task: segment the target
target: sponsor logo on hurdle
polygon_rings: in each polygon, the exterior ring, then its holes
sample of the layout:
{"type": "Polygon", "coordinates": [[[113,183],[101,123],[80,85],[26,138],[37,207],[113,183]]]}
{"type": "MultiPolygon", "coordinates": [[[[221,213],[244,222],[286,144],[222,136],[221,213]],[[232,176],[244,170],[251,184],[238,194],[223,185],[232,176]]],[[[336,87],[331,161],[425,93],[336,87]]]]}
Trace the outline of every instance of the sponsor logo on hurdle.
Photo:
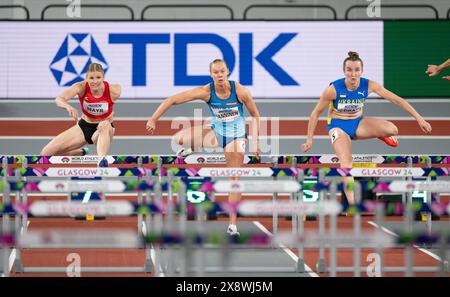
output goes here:
{"type": "Polygon", "coordinates": [[[80,180],[68,181],[60,181],[44,180],[38,183],[38,187],[41,192],[84,192],[88,191],[99,192],[122,192],[127,188],[123,182],[116,180],[112,181],[98,181],[100,180],[92,181],[84,181],[80,180]]]}
{"type": "Polygon", "coordinates": [[[263,177],[272,176],[273,172],[270,168],[201,168],[198,173],[200,176],[219,177],[263,177]]]}
{"type": "MultiPolygon", "coordinates": [[[[226,162],[225,156],[222,154],[221,156],[220,154],[214,155],[197,155],[193,154],[186,157],[184,160],[186,164],[225,164],[226,162]]],[[[251,159],[247,156],[245,156],[244,159],[244,163],[248,163],[251,159]]]]}
{"type": "Polygon", "coordinates": [[[341,212],[342,208],[341,204],[336,201],[321,201],[314,203],[302,202],[280,201],[274,202],[272,201],[260,200],[258,201],[244,201],[239,204],[238,210],[242,215],[249,216],[272,216],[274,212],[281,216],[286,216],[294,214],[317,215],[315,214],[333,215],[337,215],[341,212]]]}
{"type": "MultiPolygon", "coordinates": [[[[142,242],[139,238],[133,231],[117,230],[113,229],[106,232],[102,229],[71,229],[69,233],[66,229],[53,229],[49,230],[34,230],[24,233],[19,239],[19,245],[23,248],[137,248],[142,247],[142,242]]],[[[73,261],[75,258],[67,258],[67,261],[73,261]]]]}
{"type": "Polygon", "coordinates": [[[378,177],[387,177],[391,176],[400,177],[406,177],[423,176],[424,172],[421,168],[353,168],[349,171],[352,176],[361,177],[369,176],[378,177]]]}
{"type": "MultiPolygon", "coordinates": [[[[50,164],[97,164],[99,160],[97,156],[51,156],[49,159],[50,164]]],[[[113,163],[115,161],[114,157],[110,156],[106,156],[106,160],[107,159],[109,164],[113,163]]]]}
{"type": "Polygon", "coordinates": [[[134,210],[134,206],[128,201],[110,201],[106,202],[100,201],[93,201],[89,203],[56,201],[36,201],[30,205],[30,213],[34,216],[84,216],[88,215],[103,216],[124,216],[133,214],[134,210]]]}
{"type": "Polygon", "coordinates": [[[119,168],[77,168],[48,168],[46,172],[45,171],[46,176],[53,177],[94,177],[119,176],[121,172],[119,168]]]}
{"type": "MultiPolygon", "coordinates": [[[[367,163],[382,164],[385,160],[382,156],[378,155],[359,155],[357,154],[352,156],[352,163],[360,163],[365,164],[363,163],[369,164],[367,163]]],[[[329,163],[339,163],[339,159],[337,156],[333,155],[324,155],[319,158],[319,162],[324,164],[329,163]]]]}
{"type": "Polygon", "coordinates": [[[300,190],[300,184],[297,182],[292,180],[280,181],[261,180],[255,181],[226,181],[222,180],[218,181],[214,184],[214,188],[216,192],[228,192],[232,191],[247,192],[270,193],[277,192],[290,192],[288,193],[297,192],[300,190]]]}
{"type": "Polygon", "coordinates": [[[392,181],[389,185],[389,189],[393,192],[403,192],[424,191],[428,191],[436,193],[445,193],[450,192],[450,181],[412,181],[414,182],[408,181],[392,181]]]}

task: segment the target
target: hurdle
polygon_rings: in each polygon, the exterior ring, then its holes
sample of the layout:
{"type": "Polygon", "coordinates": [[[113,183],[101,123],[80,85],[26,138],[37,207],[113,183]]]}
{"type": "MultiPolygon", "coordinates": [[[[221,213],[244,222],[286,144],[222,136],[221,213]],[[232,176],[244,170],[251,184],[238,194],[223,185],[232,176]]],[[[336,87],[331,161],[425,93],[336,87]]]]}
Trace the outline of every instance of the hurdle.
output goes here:
{"type": "MultiPolygon", "coordinates": [[[[310,234],[305,238],[310,238],[305,242],[304,240],[300,243],[305,244],[310,247],[316,247],[318,244],[321,245],[329,244],[332,248],[334,244],[343,244],[338,242],[333,242],[337,238],[336,234],[331,233],[328,240],[324,240],[327,235],[319,234],[320,239],[312,239],[310,234]]],[[[310,213],[312,208],[316,208],[315,211],[319,210],[328,212],[328,214],[332,213],[332,216],[336,216],[340,210],[339,208],[335,208],[335,209],[328,207],[319,204],[315,204],[317,205],[301,203],[296,206],[303,208],[303,213],[301,210],[299,214],[310,213]]],[[[358,231],[354,231],[353,241],[343,242],[349,244],[354,244],[352,245],[359,244],[355,249],[366,246],[373,247],[374,242],[361,242],[361,239],[368,241],[366,237],[365,239],[358,231]]],[[[269,203],[268,205],[266,202],[266,214],[270,214],[273,213],[274,204],[269,203]],[[267,210],[267,205],[271,206],[272,209],[267,210]]],[[[294,208],[290,207],[288,208],[284,208],[284,213],[280,213],[283,215],[290,214],[297,210],[294,208]]],[[[450,184],[446,183],[447,184],[441,184],[442,190],[448,190],[450,184]]],[[[377,248],[381,248],[386,245],[382,242],[375,242],[377,248]]],[[[244,204],[240,206],[243,213],[249,214],[248,210],[245,212],[245,201],[244,204]]],[[[218,188],[226,186],[230,186],[230,181],[228,184],[223,185],[223,181],[221,186],[220,183],[216,183],[218,188]]],[[[447,247],[441,247],[441,251],[445,251],[442,259],[445,259],[445,254],[447,251],[447,247]]],[[[356,185],[355,195],[359,195],[357,193],[361,191],[356,185]]],[[[332,199],[328,202],[324,201],[318,202],[322,204],[327,203],[332,203],[332,199]]],[[[446,244],[448,243],[448,239],[443,241],[441,238],[441,243],[446,244]]],[[[355,267],[355,273],[357,277],[358,275],[356,271],[359,268],[355,267]]],[[[334,201],[334,205],[337,206],[336,201],[334,201]]],[[[262,205],[255,205],[261,208],[262,205]]],[[[256,181],[252,181],[254,186],[256,181]]],[[[248,203],[252,203],[247,201],[247,209],[248,207],[248,203]]],[[[256,215],[260,215],[262,213],[256,213],[256,215]]],[[[263,179],[262,183],[266,183],[263,179]]],[[[227,246],[224,246],[226,251],[227,246]]],[[[196,230],[201,232],[203,230],[196,230]]],[[[443,265],[441,270],[445,267],[443,265]]],[[[450,208],[446,211],[450,211],[450,208]]],[[[432,271],[431,269],[426,271],[432,271]]],[[[262,207],[264,210],[264,205],[262,207]]],[[[251,212],[250,210],[250,214],[252,214],[251,212]]],[[[433,186],[433,184],[430,185],[433,186]]],[[[88,270],[83,271],[89,271],[88,270]]]]}
{"type": "MultiPolygon", "coordinates": [[[[301,180],[301,175],[305,176],[305,171],[301,170],[296,170],[288,169],[288,167],[284,168],[275,168],[271,169],[272,171],[272,176],[277,177],[279,176],[276,174],[283,174],[286,176],[297,179],[301,180]]],[[[349,172],[345,172],[345,170],[340,172],[336,169],[333,169],[326,173],[327,174],[323,173],[322,174],[328,177],[335,176],[349,176],[350,170],[349,172]],[[344,172],[345,174],[341,173],[344,172]]],[[[151,170],[146,172],[149,176],[154,176],[154,175],[158,176],[159,181],[160,180],[165,177],[162,170],[163,166],[162,161],[161,164],[160,169],[158,175],[156,171],[151,170]]],[[[170,170],[166,170],[167,178],[170,175],[181,177],[184,174],[186,174],[186,171],[181,170],[181,172],[175,173],[174,171],[170,170]]],[[[432,172],[436,173],[434,172],[435,168],[427,168],[430,170],[421,170],[424,172],[420,175],[429,177],[432,172]]],[[[436,172],[441,173],[443,174],[441,175],[445,175],[445,167],[442,168],[440,167],[436,169],[441,169],[436,172]]],[[[312,175],[321,173],[320,172],[319,170],[318,172],[310,171],[310,172],[306,171],[306,173],[311,173],[312,175]]],[[[151,224],[146,223],[146,227],[147,226],[151,227],[151,224]]],[[[299,230],[302,220],[298,224],[299,230]]],[[[147,199],[149,199],[150,195],[146,195],[147,199]]],[[[199,176],[196,174],[192,174],[194,175],[189,175],[192,176],[199,176]]],[[[355,189],[355,194],[356,196],[356,191],[359,189],[355,189]]],[[[294,191],[291,195],[295,195],[294,191]]],[[[284,164],[287,165],[291,165],[292,167],[292,164],[284,164]]],[[[186,200],[181,198],[180,203],[182,200],[186,200]]],[[[201,212],[201,206],[199,209],[201,212]]],[[[355,219],[358,215],[358,213],[355,217],[355,219]]],[[[199,224],[199,227],[201,227],[201,224],[199,224]]],[[[332,219],[332,216],[329,218],[332,219]]],[[[155,190],[155,194],[156,196],[156,192],[155,190]]],[[[274,230],[276,230],[275,228],[274,226],[274,230]]],[[[339,269],[336,270],[339,271],[339,269]]],[[[278,218],[278,213],[277,216],[278,218]]],[[[293,222],[294,224],[294,219],[293,222]]]]}
{"type": "MultiPolygon", "coordinates": [[[[6,186],[8,179],[18,182],[43,181],[46,177],[58,179],[58,181],[47,181],[45,186],[37,187],[36,192],[43,193],[49,190],[53,193],[66,193],[71,190],[97,190],[107,192],[122,193],[129,188],[133,192],[133,183],[123,183],[121,189],[115,189],[112,187],[113,179],[128,180],[129,181],[134,180],[139,183],[145,172],[141,167],[143,162],[141,157],[136,157],[138,168],[117,169],[119,168],[87,169],[76,168],[69,169],[69,173],[62,176],[57,176],[56,169],[51,167],[43,170],[39,170],[28,168],[27,160],[33,157],[23,157],[21,164],[21,168],[14,171],[7,169],[7,165],[8,158],[3,158],[2,162],[3,173],[9,173],[14,172],[14,178],[4,174],[3,179],[6,186]],[[105,179],[104,181],[95,180],[88,186],[86,181],[68,181],[67,179],[74,176],[74,173],[86,172],[92,171],[89,176],[101,177],[105,179]]],[[[153,272],[149,249],[146,249],[145,263],[143,268],[135,267],[83,267],[84,271],[95,272],[153,272]]],[[[50,272],[48,271],[60,272],[62,268],[52,267],[43,268],[35,267],[23,267],[21,263],[20,251],[17,251],[14,266],[15,272],[50,272]]],[[[20,232],[27,232],[28,213],[24,211],[23,216],[19,215],[15,215],[15,229],[17,235],[20,232]]],[[[27,204],[27,192],[33,192],[33,189],[16,190],[16,203],[27,204]],[[19,199],[22,195],[24,200],[19,199]]],[[[142,234],[142,226],[143,214],[138,212],[138,234],[142,234]]],[[[9,203],[9,198],[8,187],[5,187],[3,192],[4,202],[9,203]]],[[[3,214],[4,229],[8,227],[9,214],[3,214]]],[[[142,195],[143,191],[138,191],[138,204],[142,204],[142,195]]],[[[9,261],[5,261],[4,271],[9,273],[6,263],[9,261]]],[[[119,180],[114,185],[121,185],[119,180]]],[[[51,162],[45,162],[45,164],[51,164],[51,162]]],[[[9,256],[5,254],[5,259],[9,256]]]]}

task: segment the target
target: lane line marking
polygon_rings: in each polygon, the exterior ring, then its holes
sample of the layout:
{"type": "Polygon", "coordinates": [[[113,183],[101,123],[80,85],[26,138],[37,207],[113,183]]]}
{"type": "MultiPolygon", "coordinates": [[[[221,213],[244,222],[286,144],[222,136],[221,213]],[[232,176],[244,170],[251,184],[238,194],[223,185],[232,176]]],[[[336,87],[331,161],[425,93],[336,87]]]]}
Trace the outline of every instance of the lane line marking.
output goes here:
{"type": "MultiPolygon", "coordinates": [[[[285,251],[297,264],[298,258],[292,250],[281,244],[279,244],[279,247],[285,251]]],[[[267,235],[269,236],[273,236],[273,234],[269,231],[258,221],[253,221],[254,224],[262,231],[267,235]]],[[[305,269],[308,274],[312,277],[318,277],[320,276],[316,273],[305,263],[305,269]]]]}
{"type": "MultiPolygon", "coordinates": [[[[151,259],[153,263],[153,266],[155,266],[156,260],[155,262],[156,252],[154,248],[152,243],[151,245],[150,252],[151,259]]],[[[160,263],[158,263],[159,269],[159,274],[156,275],[156,272],[155,275],[159,277],[163,277],[165,276],[164,274],[160,263]]],[[[147,233],[146,226],[144,221],[142,221],[142,231],[143,235],[146,235],[147,233]]]]}
{"type": "MultiPolygon", "coordinates": [[[[431,257],[440,262],[442,262],[442,258],[437,255],[426,249],[420,247],[414,244],[413,243],[413,247],[426,254],[431,257]]],[[[368,221],[369,224],[376,228],[378,228],[382,230],[386,233],[395,237],[399,237],[400,236],[391,230],[383,226],[379,226],[379,225],[372,221],[368,221]]]]}

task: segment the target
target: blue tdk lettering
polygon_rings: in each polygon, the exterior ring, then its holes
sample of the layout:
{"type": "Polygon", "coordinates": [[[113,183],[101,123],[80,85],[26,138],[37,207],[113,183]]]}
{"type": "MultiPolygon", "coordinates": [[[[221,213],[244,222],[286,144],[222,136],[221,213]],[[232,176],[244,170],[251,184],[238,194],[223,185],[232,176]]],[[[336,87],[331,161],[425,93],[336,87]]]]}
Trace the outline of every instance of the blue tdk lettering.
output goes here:
{"type": "Polygon", "coordinates": [[[146,61],[147,63],[146,48],[147,44],[159,44],[170,43],[170,34],[127,34],[111,33],[109,36],[109,43],[116,44],[132,44],[132,86],[146,86],[146,61]]]}
{"type": "MultiPolygon", "coordinates": [[[[174,34],[174,84],[177,86],[189,86],[206,84],[210,82],[210,75],[188,75],[187,49],[189,44],[211,44],[217,47],[222,53],[223,57],[227,62],[231,74],[235,66],[236,58],[232,45],[223,37],[219,35],[210,33],[191,33],[189,34],[181,33],[179,34],[174,34]]],[[[133,34],[111,33],[109,36],[109,42],[113,44],[132,44],[132,86],[146,86],[146,48],[147,44],[165,44],[170,43],[170,34],[133,34]]],[[[297,33],[281,33],[254,58],[280,85],[286,86],[299,85],[299,83],[294,79],[272,59],[279,51],[297,35],[297,33]]],[[[239,33],[239,80],[242,85],[253,85],[253,33],[239,33]]]]}
{"type": "Polygon", "coordinates": [[[195,34],[175,34],[175,47],[174,76],[175,74],[174,84],[180,86],[200,85],[209,83],[211,79],[209,75],[202,76],[200,75],[187,75],[187,45],[192,43],[213,44],[222,52],[224,59],[227,63],[230,73],[233,71],[235,64],[235,55],[231,44],[224,38],[216,34],[201,34],[197,33],[195,34]]]}

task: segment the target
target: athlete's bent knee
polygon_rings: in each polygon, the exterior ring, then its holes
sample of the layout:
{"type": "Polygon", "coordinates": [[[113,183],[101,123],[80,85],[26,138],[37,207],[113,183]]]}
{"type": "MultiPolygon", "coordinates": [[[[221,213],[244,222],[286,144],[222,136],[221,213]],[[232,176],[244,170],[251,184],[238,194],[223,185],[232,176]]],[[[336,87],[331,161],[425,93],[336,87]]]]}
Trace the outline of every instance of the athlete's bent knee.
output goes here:
{"type": "Polygon", "coordinates": [[[46,146],[41,150],[40,155],[43,156],[49,156],[56,155],[58,151],[57,149],[51,146],[48,145],[46,146]]]}
{"type": "Polygon", "coordinates": [[[398,134],[398,127],[394,124],[391,123],[390,128],[389,126],[389,130],[390,136],[397,136],[398,134]]]}

